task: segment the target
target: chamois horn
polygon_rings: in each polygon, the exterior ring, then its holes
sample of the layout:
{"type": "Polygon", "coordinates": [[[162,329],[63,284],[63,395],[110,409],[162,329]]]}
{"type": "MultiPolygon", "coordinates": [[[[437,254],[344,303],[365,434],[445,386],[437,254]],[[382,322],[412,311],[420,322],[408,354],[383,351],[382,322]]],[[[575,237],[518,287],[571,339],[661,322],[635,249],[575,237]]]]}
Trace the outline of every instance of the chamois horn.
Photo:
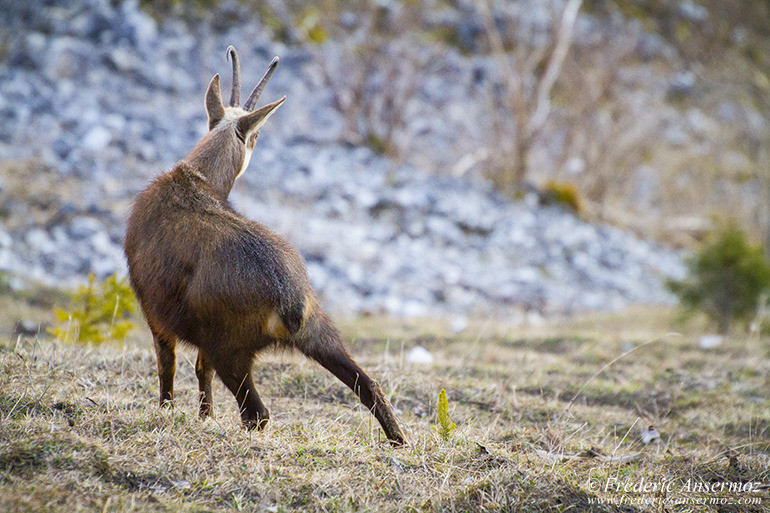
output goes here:
{"type": "Polygon", "coordinates": [[[239,105],[241,87],[240,83],[241,73],[238,55],[234,46],[230,45],[227,49],[227,58],[228,60],[232,59],[233,69],[233,73],[231,94],[229,102],[229,106],[233,107],[239,105]]]}
{"type": "Polygon", "coordinates": [[[244,105],[244,109],[251,112],[255,107],[258,100],[264,88],[274,71],[280,59],[276,56],[272,61],[264,75],[252,92],[244,105]]]}

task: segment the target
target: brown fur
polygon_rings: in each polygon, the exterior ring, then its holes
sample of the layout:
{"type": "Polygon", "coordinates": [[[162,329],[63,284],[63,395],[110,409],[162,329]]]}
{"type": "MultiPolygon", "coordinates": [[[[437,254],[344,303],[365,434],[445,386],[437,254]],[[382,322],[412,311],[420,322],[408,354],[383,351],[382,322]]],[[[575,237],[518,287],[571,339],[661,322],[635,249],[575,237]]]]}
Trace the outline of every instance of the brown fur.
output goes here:
{"type": "Polygon", "coordinates": [[[260,399],[250,375],[255,354],[271,346],[294,347],[326,368],[352,389],[377,418],[392,444],[403,445],[405,438],[377,382],[370,378],[351,358],[330,318],[319,308],[301,257],[286,241],[261,224],[248,220],[233,210],[227,199],[248,152],[245,141],[252,146],[260,125],[279,106],[283,99],[250,113],[238,107],[222,107],[218,77],[214,77],[206,96],[210,132],[173,170],[160,176],[138,197],[128,221],[125,245],[131,283],[153,334],[158,360],[161,404],[172,403],[176,342],[182,341],[199,348],[196,370],[200,393],[200,416],[205,417],[212,413],[211,381],[214,371],[236,397],[246,427],[264,429],[270,414],[260,399]]]}

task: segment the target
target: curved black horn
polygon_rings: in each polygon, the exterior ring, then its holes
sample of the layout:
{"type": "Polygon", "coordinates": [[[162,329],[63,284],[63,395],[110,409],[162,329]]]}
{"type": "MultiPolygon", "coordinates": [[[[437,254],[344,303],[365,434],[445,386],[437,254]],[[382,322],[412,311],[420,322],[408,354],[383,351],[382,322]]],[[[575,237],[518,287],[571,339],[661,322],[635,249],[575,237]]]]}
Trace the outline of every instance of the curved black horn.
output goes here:
{"type": "Polygon", "coordinates": [[[229,61],[232,57],[233,70],[233,74],[231,94],[229,102],[229,107],[238,106],[240,101],[240,92],[241,88],[240,81],[241,74],[239,60],[236,50],[231,44],[227,49],[227,58],[229,61]]]}
{"type": "Polygon", "coordinates": [[[251,112],[254,108],[267,82],[273,73],[280,59],[276,56],[272,61],[265,74],[250,95],[244,105],[244,109],[251,112]]]}

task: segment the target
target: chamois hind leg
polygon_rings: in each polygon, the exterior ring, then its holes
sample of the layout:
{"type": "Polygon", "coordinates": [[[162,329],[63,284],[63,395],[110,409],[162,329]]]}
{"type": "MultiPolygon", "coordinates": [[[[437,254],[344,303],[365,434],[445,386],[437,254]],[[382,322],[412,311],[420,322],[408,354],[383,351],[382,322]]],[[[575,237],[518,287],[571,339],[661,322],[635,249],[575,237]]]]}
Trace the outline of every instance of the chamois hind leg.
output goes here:
{"type": "Polygon", "coordinates": [[[318,362],[354,391],[364,405],[371,411],[382,427],[387,437],[393,446],[402,446],[405,442],[405,438],[379,384],[367,374],[352,358],[345,348],[340,335],[329,318],[324,314],[320,314],[317,323],[317,333],[313,340],[309,340],[304,344],[300,345],[300,349],[305,355],[318,362]]]}
{"type": "Polygon", "coordinates": [[[244,426],[248,429],[255,429],[261,430],[266,427],[269,417],[269,412],[261,400],[254,385],[251,373],[251,365],[254,355],[245,351],[237,351],[233,354],[219,355],[208,355],[213,366],[222,381],[234,395],[238,404],[244,426]]]}
{"type": "Polygon", "coordinates": [[[154,340],[154,345],[157,357],[157,361],[160,389],[159,404],[162,406],[169,405],[173,406],[173,394],[174,378],[176,367],[176,340],[174,336],[169,336],[151,328],[154,340]]]}
{"type": "Polygon", "coordinates": [[[196,365],[196,371],[199,387],[199,414],[202,419],[211,415],[213,409],[212,378],[214,373],[214,369],[211,363],[201,350],[199,350],[196,365]]]}

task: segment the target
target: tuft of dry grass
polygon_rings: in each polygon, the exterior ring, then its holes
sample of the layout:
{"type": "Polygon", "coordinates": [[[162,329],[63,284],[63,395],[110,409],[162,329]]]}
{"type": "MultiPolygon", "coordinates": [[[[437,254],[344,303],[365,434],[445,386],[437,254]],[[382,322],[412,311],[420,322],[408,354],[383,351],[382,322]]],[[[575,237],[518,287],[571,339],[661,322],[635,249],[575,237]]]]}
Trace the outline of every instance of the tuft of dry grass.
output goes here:
{"type": "Polygon", "coordinates": [[[684,493],[680,488],[687,482],[770,482],[770,354],[767,338],[734,337],[708,352],[697,348],[698,333],[662,337],[671,327],[671,312],[644,310],[613,317],[597,316],[534,328],[514,328],[478,321],[456,335],[436,321],[399,326],[382,318],[351,321],[344,326],[354,356],[381,381],[409,436],[409,445],[401,450],[390,448],[376,423],[342,384],[314,363],[286,354],[267,354],[254,365],[255,382],[272,415],[265,433],[242,430],[233,397],[217,380],[215,419],[198,420],[193,352],[183,349],[178,358],[175,409],[158,409],[156,363],[147,332],[122,343],[93,348],[16,336],[0,346],[0,495],[4,511],[475,511],[665,511],[749,511],[764,511],[770,501],[768,489],[747,493],[684,493]],[[603,490],[607,482],[672,481],[678,485],[664,494],[638,494],[603,490]],[[451,419],[458,426],[447,441],[434,432],[436,397],[446,388],[451,419]],[[437,356],[433,365],[407,364],[404,354],[419,343],[437,356]],[[661,433],[658,441],[643,446],[640,435],[651,424],[661,433]],[[686,499],[724,502],[677,506],[673,501],[686,499]],[[758,500],[757,505],[726,502],[740,499],[758,500]],[[632,505],[632,499],[659,501],[632,505]]]}

